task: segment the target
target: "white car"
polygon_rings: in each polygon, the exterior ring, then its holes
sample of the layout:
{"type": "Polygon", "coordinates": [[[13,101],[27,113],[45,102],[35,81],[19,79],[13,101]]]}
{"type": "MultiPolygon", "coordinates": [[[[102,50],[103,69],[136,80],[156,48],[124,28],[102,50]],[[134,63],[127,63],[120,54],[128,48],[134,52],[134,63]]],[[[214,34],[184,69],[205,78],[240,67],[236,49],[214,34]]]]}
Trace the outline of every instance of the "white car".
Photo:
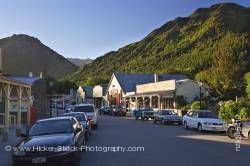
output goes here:
{"type": "Polygon", "coordinates": [[[92,104],[78,104],[80,105],[75,105],[73,111],[74,112],[85,112],[89,121],[90,121],[91,126],[95,129],[97,128],[98,124],[98,111],[96,110],[94,105],[92,104]]]}
{"type": "Polygon", "coordinates": [[[227,127],[227,124],[222,119],[218,119],[218,117],[215,112],[204,110],[195,110],[187,113],[188,114],[183,117],[183,124],[186,129],[191,128],[196,128],[199,132],[206,131],[226,131],[227,127]]]}

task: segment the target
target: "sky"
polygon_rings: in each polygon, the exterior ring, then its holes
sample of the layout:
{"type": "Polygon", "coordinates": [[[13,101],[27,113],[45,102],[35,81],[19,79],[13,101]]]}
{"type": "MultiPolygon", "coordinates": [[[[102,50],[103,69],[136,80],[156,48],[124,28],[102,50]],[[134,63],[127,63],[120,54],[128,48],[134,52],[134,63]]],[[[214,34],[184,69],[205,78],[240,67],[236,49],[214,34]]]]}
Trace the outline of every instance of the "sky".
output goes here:
{"type": "Polygon", "coordinates": [[[93,59],[110,51],[116,50],[126,45],[140,40],[152,31],[169,21],[179,16],[183,17],[188,16],[196,9],[202,7],[208,7],[216,3],[229,2],[234,2],[250,8],[250,0],[244,0],[227,1],[221,0],[0,0],[0,14],[1,18],[0,25],[0,38],[8,37],[14,34],[25,34],[36,37],[43,43],[65,57],[82,58],[89,58],[93,59]]]}

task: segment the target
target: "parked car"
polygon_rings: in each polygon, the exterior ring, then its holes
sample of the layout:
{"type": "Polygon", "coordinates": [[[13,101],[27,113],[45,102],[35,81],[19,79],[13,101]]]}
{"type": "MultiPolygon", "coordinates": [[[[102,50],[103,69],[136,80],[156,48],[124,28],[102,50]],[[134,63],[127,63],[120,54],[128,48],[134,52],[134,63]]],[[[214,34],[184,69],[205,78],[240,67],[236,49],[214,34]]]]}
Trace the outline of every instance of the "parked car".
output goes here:
{"type": "Polygon", "coordinates": [[[196,128],[199,132],[206,131],[226,131],[227,127],[227,126],[226,122],[221,119],[218,119],[218,117],[216,113],[211,111],[203,110],[194,110],[196,111],[191,111],[186,114],[183,118],[183,122],[184,126],[186,129],[191,128],[196,128]]]}
{"type": "Polygon", "coordinates": [[[159,123],[165,124],[176,123],[180,125],[182,124],[182,117],[180,116],[172,110],[168,109],[164,109],[166,110],[161,110],[154,114],[154,123],[161,122],[159,123]]]}
{"type": "Polygon", "coordinates": [[[65,113],[60,116],[72,116],[76,118],[80,123],[82,126],[82,127],[86,129],[86,140],[88,140],[88,139],[91,134],[91,126],[89,120],[88,121],[86,113],[82,112],[72,112],[68,113],[65,113]]]}
{"type": "Polygon", "coordinates": [[[100,114],[106,115],[110,115],[111,113],[111,108],[108,106],[104,107],[101,107],[100,110],[100,114]]]}
{"type": "Polygon", "coordinates": [[[92,128],[96,129],[98,125],[98,113],[93,104],[78,104],[80,105],[75,105],[73,111],[74,112],[85,112],[87,116],[87,117],[90,122],[92,128]]]}
{"type": "Polygon", "coordinates": [[[242,122],[241,120],[237,119],[232,119],[233,122],[234,123],[229,125],[227,130],[227,134],[229,138],[234,139],[238,136],[238,139],[248,139],[249,143],[250,141],[250,122],[242,122]]]}
{"type": "Polygon", "coordinates": [[[113,105],[115,106],[112,106],[111,112],[113,113],[110,113],[114,116],[126,116],[126,110],[124,110],[121,106],[117,105],[113,105]]]}
{"type": "Polygon", "coordinates": [[[149,108],[140,108],[142,109],[134,110],[134,115],[136,120],[140,118],[142,119],[140,120],[148,120],[149,118],[153,119],[154,117],[154,111],[149,108]]]}
{"type": "Polygon", "coordinates": [[[73,117],[56,117],[58,118],[53,118],[41,120],[37,121],[31,128],[27,134],[21,134],[20,136],[25,137],[21,142],[17,144],[16,149],[20,149],[13,152],[13,165],[29,165],[34,164],[45,165],[52,164],[50,165],[63,164],[69,164],[73,163],[75,164],[80,161],[80,151],[71,151],[66,149],[62,150],[62,148],[56,149],[59,147],[63,147],[68,148],[66,147],[78,148],[86,145],[85,134],[85,130],[77,120],[73,117]],[[56,148],[52,150],[44,150],[39,151],[38,147],[56,148]],[[33,147],[38,149],[32,149],[33,147]]]}

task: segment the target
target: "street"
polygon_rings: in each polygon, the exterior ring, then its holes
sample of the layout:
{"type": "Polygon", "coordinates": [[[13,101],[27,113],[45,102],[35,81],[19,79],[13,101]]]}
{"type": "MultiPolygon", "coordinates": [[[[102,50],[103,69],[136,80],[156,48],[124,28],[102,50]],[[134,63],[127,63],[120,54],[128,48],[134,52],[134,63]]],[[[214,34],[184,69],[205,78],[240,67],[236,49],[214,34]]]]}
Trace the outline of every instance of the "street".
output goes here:
{"type": "Polygon", "coordinates": [[[228,139],[225,135],[225,133],[203,133],[201,134],[194,130],[186,130],[181,126],[172,125],[166,126],[158,124],[154,124],[151,122],[137,121],[133,119],[108,116],[101,116],[98,129],[94,131],[89,142],[88,142],[87,146],[114,147],[114,146],[133,147],[131,146],[139,147],[144,146],[144,152],[97,152],[89,151],[83,153],[80,165],[93,166],[103,166],[142,165],[146,166],[151,165],[164,166],[168,165],[177,166],[211,166],[222,165],[233,166],[238,165],[243,166],[250,162],[249,153],[250,155],[250,146],[245,141],[240,147],[240,151],[236,151],[236,146],[233,140],[228,139]]]}

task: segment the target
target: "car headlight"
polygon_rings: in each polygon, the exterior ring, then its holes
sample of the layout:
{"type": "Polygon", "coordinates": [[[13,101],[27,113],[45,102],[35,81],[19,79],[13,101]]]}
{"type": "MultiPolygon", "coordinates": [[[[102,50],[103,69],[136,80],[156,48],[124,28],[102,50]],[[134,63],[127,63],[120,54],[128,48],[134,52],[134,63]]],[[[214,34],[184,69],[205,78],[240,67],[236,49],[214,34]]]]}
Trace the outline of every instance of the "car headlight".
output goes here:
{"type": "Polygon", "coordinates": [[[25,154],[25,151],[14,151],[14,155],[17,156],[25,156],[26,152],[25,154]]]}

